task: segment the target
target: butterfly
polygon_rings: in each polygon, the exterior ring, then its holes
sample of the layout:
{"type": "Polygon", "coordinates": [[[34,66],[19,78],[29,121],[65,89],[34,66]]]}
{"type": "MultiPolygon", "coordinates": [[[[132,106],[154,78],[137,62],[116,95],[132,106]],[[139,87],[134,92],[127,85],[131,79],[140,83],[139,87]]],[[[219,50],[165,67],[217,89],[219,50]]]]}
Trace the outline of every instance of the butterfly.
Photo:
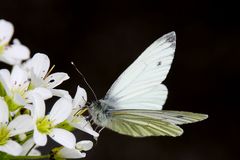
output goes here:
{"type": "Polygon", "coordinates": [[[181,111],[161,110],[167,98],[168,90],[166,86],[162,83],[165,79],[170,69],[174,56],[176,45],[176,36],[175,32],[171,32],[159,38],[144,51],[117,79],[110,88],[104,98],[93,102],[88,107],[89,112],[95,124],[104,128],[107,128],[121,134],[136,137],[159,136],[170,136],[174,137],[179,136],[183,133],[183,129],[178,126],[184,124],[197,122],[206,119],[209,115],[196,113],[181,111]]]}

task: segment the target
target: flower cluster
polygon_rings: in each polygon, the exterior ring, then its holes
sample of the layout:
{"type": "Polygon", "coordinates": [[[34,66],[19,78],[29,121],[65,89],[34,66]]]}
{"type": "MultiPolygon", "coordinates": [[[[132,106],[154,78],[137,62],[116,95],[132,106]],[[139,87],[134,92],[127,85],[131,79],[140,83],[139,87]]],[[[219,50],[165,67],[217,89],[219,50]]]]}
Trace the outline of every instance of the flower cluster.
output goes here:
{"type": "Polygon", "coordinates": [[[14,39],[12,45],[10,41],[13,35],[14,29],[13,25],[9,22],[5,20],[0,20],[0,61],[8,64],[12,66],[11,72],[7,69],[0,69],[0,157],[13,157],[42,156],[36,147],[45,146],[47,143],[48,136],[61,146],[53,149],[52,148],[51,154],[44,157],[54,156],[55,159],[80,158],[87,156],[82,152],[91,149],[93,145],[92,141],[84,140],[77,142],[76,138],[72,131],[77,129],[85,132],[95,137],[98,137],[98,133],[93,130],[90,123],[82,114],[86,110],[85,105],[87,98],[86,90],[78,86],[74,99],[69,95],[68,91],[61,89],[56,89],[61,83],[69,79],[68,74],[61,72],[51,73],[54,67],[50,67],[50,61],[47,55],[41,53],[37,53],[30,59],[30,50],[16,39],[14,39]],[[45,101],[53,97],[54,96],[59,98],[52,107],[49,113],[46,113],[45,101]]]}

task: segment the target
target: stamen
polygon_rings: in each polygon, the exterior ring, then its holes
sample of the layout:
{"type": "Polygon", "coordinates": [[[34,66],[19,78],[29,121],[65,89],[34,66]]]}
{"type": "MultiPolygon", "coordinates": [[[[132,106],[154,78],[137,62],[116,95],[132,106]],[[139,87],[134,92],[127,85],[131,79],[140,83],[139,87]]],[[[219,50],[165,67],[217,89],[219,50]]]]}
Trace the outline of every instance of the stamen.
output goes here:
{"type": "Polygon", "coordinates": [[[75,116],[81,115],[89,109],[85,108],[83,109],[81,109],[77,111],[74,115],[75,116]]]}
{"type": "Polygon", "coordinates": [[[43,79],[46,79],[50,74],[55,67],[55,66],[54,64],[44,77],[43,79]]]}

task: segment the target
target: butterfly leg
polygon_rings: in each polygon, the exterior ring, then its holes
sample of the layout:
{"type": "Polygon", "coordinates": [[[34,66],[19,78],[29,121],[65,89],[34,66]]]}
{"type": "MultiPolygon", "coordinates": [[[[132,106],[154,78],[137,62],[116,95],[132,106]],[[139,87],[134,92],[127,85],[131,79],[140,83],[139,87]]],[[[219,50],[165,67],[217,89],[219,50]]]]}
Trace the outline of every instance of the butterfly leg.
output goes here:
{"type": "Polygon", "coordinates": [[[100,134],[105,127],[98,126],[94,130],[100,134]],[[97,131],[99,129],[99,131],[97,131]],[[99,128],[100,128],[100,129],[99,128]]]}
{"type": "Polygon", "coordinates": [[[103,127],[98,131],[99,135],[105,127],[103,127]]]}

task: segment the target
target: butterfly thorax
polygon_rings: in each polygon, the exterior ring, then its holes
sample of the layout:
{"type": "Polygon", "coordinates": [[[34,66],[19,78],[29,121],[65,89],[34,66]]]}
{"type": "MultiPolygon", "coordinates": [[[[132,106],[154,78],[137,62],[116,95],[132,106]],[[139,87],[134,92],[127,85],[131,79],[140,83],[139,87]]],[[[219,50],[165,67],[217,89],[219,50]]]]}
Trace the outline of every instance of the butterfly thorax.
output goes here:
{"type": "Polygon", "coordinates": [[[91,114],[93,121],[98,125],[104,127],[106,127],[108,122],[109,122],[111,114],[110,116],[109,108],[110,108],[105,102],[104,104],[104,100],[98,100],[100,101],[96,101],[92,102],[93,103],[89,106],[89,110],[88,108],[90,114],[91,114]]]}

